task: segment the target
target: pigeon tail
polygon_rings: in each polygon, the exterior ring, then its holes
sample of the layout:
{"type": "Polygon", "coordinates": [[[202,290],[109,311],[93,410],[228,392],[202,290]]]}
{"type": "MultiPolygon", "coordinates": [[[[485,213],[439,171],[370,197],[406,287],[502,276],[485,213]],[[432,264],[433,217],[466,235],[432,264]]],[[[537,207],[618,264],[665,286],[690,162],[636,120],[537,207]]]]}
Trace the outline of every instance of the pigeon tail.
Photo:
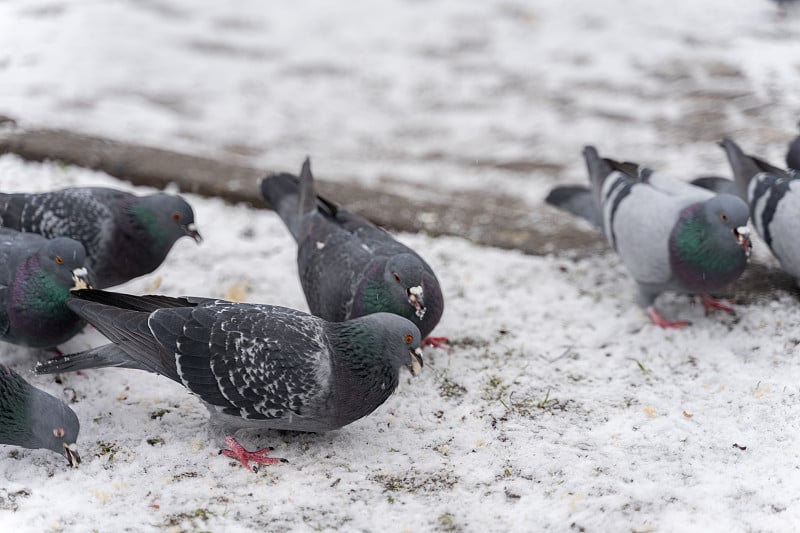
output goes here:
{"type": "Polygon", "coordinates": [[[103,357],[112,358],[118,361],[124,359],[123,353],[127,355],[129,361],[124,366],[128,368],[135,368],[161,374],[180,383],[180,378],[173,358],[165,355],[163,346],[156,340],[149,325],[151,314],[158,311],[158,306],[153,312],[154,300],[160,299],[173,305],[161,305],[161,307],[183,308],[195,306],[190,301],[188,305],[178,305],[183,299],[174,299],[167,297],[144,297],[140,310],[133,304],[134,296],[104,291],[75,291],[77,298],[69,298],[66,303],[70,309],[91,324],[114,344],[118,345],[120,352],[112,356],[110,351],[102,353],[103,357]],[[105,301],[93,301],[88,298],[105,301]]]}
{"type": "Polygon", "coordinates": [[[306,157],[303,163],[299,179],[299,218],[302,219],[302,217],[310,212],[317,210],[317,196],[315,192],[313,177],[310,166],[310,158],[306,157]]]}
{"type": "MultiPolygon", "coordinates": [[[[789,145],[788,150],[786,156],[786,163],[788,168],[796,171],[800,171],[800,136],[797,136],[789,145]]],[[[800,126],[800,123],[797,125],[800,126]]]]}
{"type": "Polygon", "coordinates": [[[725,138],[719,144],[725,151],[734,174],[738,195],[747,201],[749,185],[751,180],[757,175],[763,172],[772,173],[779,177],[788,177],[787,173],[783,170],[755,157],[745,154],[737,144],[729,138],[725,138]]]}
{"type": "Polygon", "coordinates": [[[284,173],[268,175],[261,183],[261,193],[269,208],[275,211],[287,227],[296,241],[298,236],[300,222],[299,209],[299,198],[300,196],[298,178],[292,174],[284,173]]]}
{"type": "Polygon", "coordinates": [[[739,195],[738,189],[736,183],[729,179],[717,176],[703,176],[691,181],[691,184],[709,190],[718,194],[722,193],[737,196],[739,195]]]}
{"type": "Polygon", "coordinates": [[[34,371],[37,375],[63,373],[89,369],[113,367],[126,368],[145,369],[114,344],[107,344],[82,352],[65,355],[41,362],[35,366],[34,371]]]}
{"type": "Polygon", "coordinates": [[[591,188],[595,198],[597,212],[600,212],[601,201],[603,186],[605,181],[614,170],[608,160],[601,158],[594,146],[588,145],[583,148],[583,154],[587,167],[591,184],[591,188]]]}
{"type": "Polygon", "coordinates": [[[584,219],[590,222],[598,229],[602,230],[602,217],[592,192],[589,188],[581,186],[559,186],[552,189],[545,200],[545,202],[553,206],[571,213],[584,219]]]}

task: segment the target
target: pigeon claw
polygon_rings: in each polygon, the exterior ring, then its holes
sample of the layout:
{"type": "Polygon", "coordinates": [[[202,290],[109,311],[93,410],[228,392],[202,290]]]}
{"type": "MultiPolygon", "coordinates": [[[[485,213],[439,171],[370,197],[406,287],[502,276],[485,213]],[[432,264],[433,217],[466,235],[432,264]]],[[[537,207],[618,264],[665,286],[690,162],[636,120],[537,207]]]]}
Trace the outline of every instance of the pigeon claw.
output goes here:
{"type": "Polygon", "coordinates": [[[669,321],[664,318],[654,307],[647,307],[647,313],[650,318],[654,324],[662,328],[667,329],[678,329],[683,328],[691,324],[690,322],[685,320],[677,321],[669,321]]]}
{"type": "Polygon", "coordinates": [[[446,337],[437,337],[429,336],[422,340],[420,347],[429,346],[433,346],[434,348],[438,348],[446,350],[450,348],[448,344],[450,338],[446,337]]]}
{"type": "Polygon", "coordinates": [[[238,460],[243,467],[256,473],[259,471],[258,464],[265,465],[272,465],[289,462],[285,459],[281,458],[267,457],[273,448],[269,447],[253,451],[248,451],[232,436],[227,436],[224,441],[227,448],[219,451],[219,454],[231,458],[238,460]],[[250,462],[258,463],[251,467],[250,462]]]}
{"type": "Polygon", "coordinates": [[[711,311],[718,310],[726,312],[732,315],[735,315],[735,311],[732,306],[727,305],[716,299],[707,294],[701,294],[700,296],[706,315],[708,315],[711,311]]]}

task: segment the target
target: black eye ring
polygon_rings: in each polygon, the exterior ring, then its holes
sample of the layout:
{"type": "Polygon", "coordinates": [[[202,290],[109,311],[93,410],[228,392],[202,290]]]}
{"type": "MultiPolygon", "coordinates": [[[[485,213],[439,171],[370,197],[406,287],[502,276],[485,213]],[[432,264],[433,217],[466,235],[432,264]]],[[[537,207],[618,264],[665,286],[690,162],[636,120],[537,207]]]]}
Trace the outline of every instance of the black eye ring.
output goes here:
{"type": "Polygon", "coordinates": [[[401,280],[400,276],[396,273],[393,273],[393,278],[394,276],[395,281],[400,282],[401,280]]]}

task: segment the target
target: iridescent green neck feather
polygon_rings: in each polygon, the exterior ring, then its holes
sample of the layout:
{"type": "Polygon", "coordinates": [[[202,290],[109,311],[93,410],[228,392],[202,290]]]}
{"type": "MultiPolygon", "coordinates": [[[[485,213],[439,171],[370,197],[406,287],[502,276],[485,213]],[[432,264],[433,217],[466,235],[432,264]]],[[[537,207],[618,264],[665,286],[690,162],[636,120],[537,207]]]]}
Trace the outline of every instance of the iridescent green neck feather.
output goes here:
{"type": "Polygon", "coordinates": [[[127,209],[137,225],[142,228],[144,233],[149,237],[151,250],[159,250],[168,245],[168,237],[166,229],[163,224],[160,224],[154,212],[140,202],[132,205],[127,209]]]}

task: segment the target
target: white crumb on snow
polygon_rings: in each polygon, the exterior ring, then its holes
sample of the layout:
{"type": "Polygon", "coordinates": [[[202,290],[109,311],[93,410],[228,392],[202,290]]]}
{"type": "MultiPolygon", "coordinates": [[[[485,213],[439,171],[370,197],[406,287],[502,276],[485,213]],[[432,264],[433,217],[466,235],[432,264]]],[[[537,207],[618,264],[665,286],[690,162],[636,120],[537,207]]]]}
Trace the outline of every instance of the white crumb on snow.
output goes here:
{"type": "MultiPolygon", "coordinates": [[[[611,253],[577,261],[477,247],[461,239],[402,234],[399,238],[422,253],[445,287],[446,311],[434,334],[449,336],[451,351],[425,350],[425,367],[415,380],[404,373],[398,391],[372,415],[340,430],[320,435],[270,433],[243,439],[249,447],[270,445],[291,463],[252,474],[224,459],[206,437],[207,410],[180,385],[136,370],[109,369],[30,381],[56,395],[70,398],[83,426],[79,444],[84,463],[75,471],[53,453],[0,446],[0,524],[7,531],[240,530],[572,530],[703,531],[792,530],[799,521],[800,378],[797,300],[784,292],[738,308],[739,316],[705,315],[685,297],[665,296],[658,303],[665,316],[694,322],[686,331],[659,331],[632,305],[636,291],[611,253]]],[[[798,116],[797,19],[779,19],[770,2],[714,0],[676,6],[668,2],[579,1],[566,10],[559,2],[383,0],[371,10],[357,4],[239,2],[235,10],[220,2],[32,3],[19,0],[0,4],[0,111],[30,126],[54,126],[245,162],[266,169],[296,170],[305,154],[313,155],[315,172],[326,178],[361,180],[445,201],[450,190],[493,190],[538,204],[552,185],[586,179],[579,148],[590,141],[619,159],[636,159],[683,177],[729,171],[713,140],[729,133],[766,159],[779,163],[798,116]]],[[[247,300],[307,309],[296,273],[296,246],[275,214],[190,195],[204,243],[181,238],[160,270],[118,289],[126,292],[223,297],[231,285],[248,283],[247,300]]],[[[38,191],[73,185],[131,186],[95,172],[1,156],[0,191],[38,191]]],[[[0,359],[25,373],[36,357],[30,350],[3,344],[0,359]]],[[[103,341],[91,330],[67,344],[72,351],[103,341]]],[[[758,241],[752,260],[775,262],[758,241]]]]}

